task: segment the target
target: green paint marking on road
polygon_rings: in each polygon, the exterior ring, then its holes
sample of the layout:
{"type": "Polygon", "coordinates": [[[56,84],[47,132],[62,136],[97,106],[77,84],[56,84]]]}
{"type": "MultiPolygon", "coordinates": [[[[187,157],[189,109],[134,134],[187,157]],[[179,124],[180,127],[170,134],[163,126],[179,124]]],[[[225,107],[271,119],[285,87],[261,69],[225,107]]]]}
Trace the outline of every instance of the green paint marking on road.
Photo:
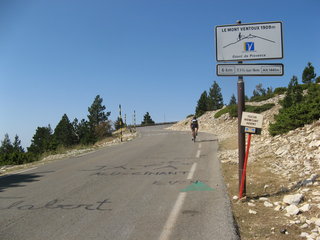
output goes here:
{"type": "Polygon", "coordinates": [[[181,192],[198,191],[211,191],[215,190],[204,183],[200,181],[198,181],[190,185],[184,189],[180,190],[181,192]]]}

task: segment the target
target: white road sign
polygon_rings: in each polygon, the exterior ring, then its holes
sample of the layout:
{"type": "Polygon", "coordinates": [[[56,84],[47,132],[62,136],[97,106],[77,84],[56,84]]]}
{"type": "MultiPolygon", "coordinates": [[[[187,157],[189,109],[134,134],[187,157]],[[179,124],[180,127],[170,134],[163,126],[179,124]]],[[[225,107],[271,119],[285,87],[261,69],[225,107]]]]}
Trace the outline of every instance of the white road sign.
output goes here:
{"type": "Polygon", "coordinates": [[[219,64],[218,63],[216,72],[218,76],[282,76],[284,73],[284,69],[283,64],[219,64]]]}
{"type": "Polygon", "coordinates": [[[275,59],[282,59],[283,57],[282,22],[266,22],[264,23],[258,23],[234,25],[230,25],[216,26],[215,30],[216,44],[216,57],[217,61],[243,61],[252,60],[275,59]]]}
{"type": "Polygon", "coordinates": [[[247,127],[258,128],[262,128],[263,119],[263,115],[254,113],[246,112],[242,112],[241,126],[247,127]]]}

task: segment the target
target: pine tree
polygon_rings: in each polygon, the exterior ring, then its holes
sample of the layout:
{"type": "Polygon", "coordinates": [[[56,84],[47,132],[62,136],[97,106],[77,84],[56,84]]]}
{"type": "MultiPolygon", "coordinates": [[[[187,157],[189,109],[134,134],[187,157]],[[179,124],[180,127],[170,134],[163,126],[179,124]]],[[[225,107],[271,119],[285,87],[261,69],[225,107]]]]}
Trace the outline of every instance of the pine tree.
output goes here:
{"type": "Polygon", "coordinates": [[[54,150],[53,141],[52,130],[50,126],[50,125],[47,127],[38,127],[36,130],[36,132],[32,138],[30,147],[28,148],[28,152],[30,152],[36,154],[40,154],[45,152],[48,151],[54,150]]]}
{"type": "Polygon", "coordinates": [[[54,138],[58,145],[67,146],[65,147],[70,146],[75,144],[77,140],[77,137],[74,128],[72,124],[69,120],[68,116],[65,113],[62,117],[62,118],[56,127],[53,134],[54,138]]]}
{"type": "Polygon", "coordinates": [[[15,139],[13,143],[13,151],[19,153],[24,153],[24,150],[22,146],[21,145],[21,141],[18,136],[17,134],[15,137],[15,139]]]}
{"type": "Polygon", "coordinates": [[[221,89],[216,81],[215,80],[212,86],[209,90],[209,94],[207,104],[207,110],[211,111],[214,110],[220,109],[222,108],[224,104],[223,103],[223,97],[221,91],[221,89]]]}
{"type": "Polygon", "coordinates": [[[266,95],[272,95],[273,93],[274,92],[272,87],[268,87],[267,90],[266,95]]]}
{"type": "Polygon", "coordinates": [[[4,140],[1,142],[0,153],[1,154],[7,154],[12,153],[14,148],[12,144],[8,134],[5,134],[4,140]]]}
{"type": "Polygon", "coordinates": [[[313,82],[316,77],[316,75],[314,71],[314,68],[310,62],[309,61],[307,67],[305,67],[305,68],[302,75],[302,82],[306,84],[309,84],[313,82]]]}
{"type": "Polygon", "coordinates": [[[92,103],[91,107],[88,108],[89,116],[88,114],[89,123],[93,126],[95,127],[99,125],[100,123],[105,122],[107,121],[109,116],[110,116],[111,112],[105,112],[106,107],[103,104],[102,106],[103,99],[99,96],[101,95],[97,95],[95,98],[93,103],[92,103]]]}
{"type": "Polygon", "coordinates": [[[290,81],[288,85],[288,88],[286,92],[286,95],[282,102],[283,107],[286,108],[290,107],[301,102],[303,97],[302,93],[302,89],[300,85],[298,83],[298,78],[295,76],[293,76],[290,81]]]}
{"type": "Polygon", "coordinates": [[[111,112],[105,112],[106,106],[102,105],[103,99],[99,96],[101,95],[97,95],[94,100],[94,101],[91,106],[91,107],[88,108],[89,116],[88,114],[89,123],[91,134],[93,134],[97,140],[105,137],[111,134],[111,124],[108,118],[110,116],[111,112]]]}
{"type": "Polygon", "coordinates": [[[235,96],[234,93],[231,97],[229,104],[229,106],[234,105],[238,104],[237,103],[237,101],[235,96]]]}
{"type": "Polygon", "coordinates": [[[75,118],[72,123],[71,123],[74,130],[75,138],[77,140],[75,140],[77,144],[80,143],[79,131],[78,126],[79,128],[79,122],[77,118],[75,118]]]}
{"type": "Polygon", "coordinates": [[[206,91],[204,91],[201,95],[199,101],[198,99],[197,105],[195,111],[195,116],[198,117],[202,115],[207,111],[208,107],[208,96],[206,91]]]}
{"type": "Polygon", "coordinates": [[[75,119],[73,124],[77,138],[77,142],[84,145],[93,144],[97,141],[97,137],[96,137],[94,132],[90,126],[89,122],[84,119],[82,119],[79,123],[77,119],[75,119]]]}
{"type": "Polygon", "coordinates": [[[20,141],[18,136],[16,134],[13,144],[12,144],[8,134],[6,134],[4,139],[1,143],[0,150],[0,165],[11,165],[22,164],[28,162],[30,162],[34,160],[32,154],[28,154],[24,152],[24,150],[21,145],[21,141],[20,141]]]}
{"type": "MultiPolygon", "coordinates": [[[[267,94],[267,90],[266,89],[262,87],[262,83],[258,83],[260,84],[256,85],[256,87],[254,91],[253,92],[253,97],[261,96],[265,96],[267,94]]],[[[272,90],[273,89],[268,89],[268,91],[272,90]]]]}
{"type": "Polygon", "coordinates": [[[255,89],[253,91],[253,96],[251,97],[256,97],[261,96],[259,92],[255,89]]]}
{"type": "Polygon", "coordinates": [[[141,125],[154,125],[155,123],[152,119],[148,111],[144,116],[144,119],[141,123],[141,125]]]}
{"type": "Polygon", "coordinates": [[[301,85],[298,84],[298,80],[297,77],[293,80],[292,89],[289,85],[289,88],[291,88],[291,92],[293,103],[293,104],[297,104],[301,103],[301,102],[303,99],[303,90],[301,86],[301,85]]]}

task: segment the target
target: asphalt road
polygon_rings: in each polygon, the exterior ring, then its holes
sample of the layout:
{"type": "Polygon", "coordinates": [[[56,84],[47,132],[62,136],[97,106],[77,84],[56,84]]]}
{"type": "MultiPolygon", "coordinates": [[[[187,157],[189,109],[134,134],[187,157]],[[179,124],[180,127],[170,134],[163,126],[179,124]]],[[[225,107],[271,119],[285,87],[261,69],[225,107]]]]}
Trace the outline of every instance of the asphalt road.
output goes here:
{"type": "Polygon", "coordinates": [[[133,141],[106,148],[81,156],[56,161],[17,173],[0,177],[0,240],[87,240],[92,239],[127,240],[224,240],[238,239],[235,229],[228,199],[216,155],[218,143],[214,135],[200,133],[196,143],[192,143],[190,133],[167,131],[163,126],[139,128],[140,136],[133,141]]]}

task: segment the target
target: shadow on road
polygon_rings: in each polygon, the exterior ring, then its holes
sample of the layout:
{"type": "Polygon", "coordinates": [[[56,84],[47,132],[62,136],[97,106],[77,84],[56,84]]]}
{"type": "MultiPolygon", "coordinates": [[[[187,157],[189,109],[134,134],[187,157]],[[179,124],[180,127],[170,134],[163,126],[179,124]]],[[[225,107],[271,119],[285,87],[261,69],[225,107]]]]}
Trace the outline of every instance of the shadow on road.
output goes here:
{"type": "Polygon", "coordinates": [[[39,181],[39,178],[42,177],[44,172],[43,173],[39,173],[23,174],[17,174],[6,176],[1,177],[0,180],[0,192],[2,192],[9,188],[16,187],[23,187],[27,185],[23,183],[28,183],[32,182],[39,181]]]}

